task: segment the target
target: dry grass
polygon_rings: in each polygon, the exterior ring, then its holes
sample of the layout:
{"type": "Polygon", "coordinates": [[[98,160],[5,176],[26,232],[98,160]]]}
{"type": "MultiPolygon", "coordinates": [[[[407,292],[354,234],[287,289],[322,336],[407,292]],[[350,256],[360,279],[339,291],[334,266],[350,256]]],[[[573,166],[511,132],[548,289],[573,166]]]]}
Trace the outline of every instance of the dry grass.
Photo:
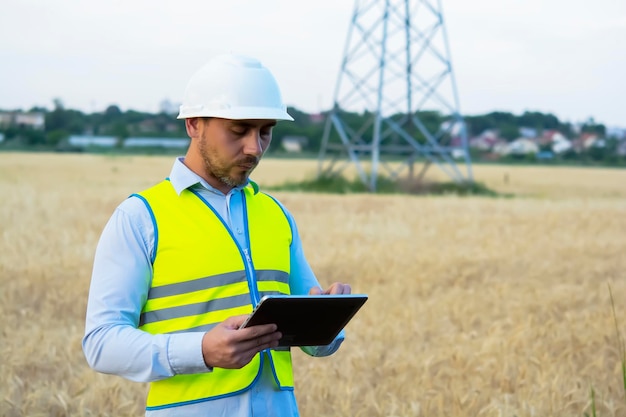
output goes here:
{"type": "MultiPolygon", "coordinates": [[[[298,221],[308,258],[324,285],[336,280],[351,282],[355,292],[369,293],[370,299],[347,329],[348,340],[335,356],[316,360],[295,352],[296,392],[303,416],[579,416],[591,413],[590,390],[593,386],[598,416],[626,416],[620,354],[608,288],[612,288],[619,331],[626,335],[626,170],[475,166],[475,177],[491,188],[523,196],[509,199],[351,195],[347,196],[275,193],[290,209],[298,221]]],[[[142,415],[145,386],[90,371],[79,349],[93,253],[101,228],[117,204],[128,195],[168,175],[172,160],[168,157],[108,157],[89,155],[0,154],[0,316],[3,320],[0,348],[0,416],[103,416],[142,415]]],[[[288,178],[296,180],[316,171],[313,161],[265,160],[254,177],[261,184],[279,183],[288,178]]]]}

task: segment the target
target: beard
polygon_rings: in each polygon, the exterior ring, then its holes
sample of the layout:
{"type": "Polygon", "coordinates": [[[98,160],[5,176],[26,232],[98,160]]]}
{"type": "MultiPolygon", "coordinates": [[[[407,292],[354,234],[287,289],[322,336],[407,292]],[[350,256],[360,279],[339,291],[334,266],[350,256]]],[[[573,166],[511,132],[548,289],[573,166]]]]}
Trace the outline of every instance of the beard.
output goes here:
{"type": "Polygon", "coordinates": [[[235,161],[226,161],[218,155],[217,151],[209,145],[207,138],[202,138],[199,142],[199,149],[204,163],[207,176],[215,178],[223,184],[230,187],[238,187],[246,184],[250,174],[256,167],[260,158],[253,156],[247,156],[235,161]],[[248,170],[239,165],[251,166],[248,170]]]}

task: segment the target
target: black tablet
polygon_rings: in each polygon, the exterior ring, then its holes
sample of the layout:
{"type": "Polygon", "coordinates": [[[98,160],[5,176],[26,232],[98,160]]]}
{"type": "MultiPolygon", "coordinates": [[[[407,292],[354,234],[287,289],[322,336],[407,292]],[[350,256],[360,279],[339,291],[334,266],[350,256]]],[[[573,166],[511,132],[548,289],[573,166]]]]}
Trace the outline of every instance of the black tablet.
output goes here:
{"type": "Polygon", "coordinates": [[[279,342],[279,346],[321,346],[330,344],[339,333],[368,299],[368,295],[360,294],[351,294],[347,295],[310,295],[306,296],[286,295],[267,295],[262,298],[241,328],[262,324],[275,323],[283,336],[279,342]]]}

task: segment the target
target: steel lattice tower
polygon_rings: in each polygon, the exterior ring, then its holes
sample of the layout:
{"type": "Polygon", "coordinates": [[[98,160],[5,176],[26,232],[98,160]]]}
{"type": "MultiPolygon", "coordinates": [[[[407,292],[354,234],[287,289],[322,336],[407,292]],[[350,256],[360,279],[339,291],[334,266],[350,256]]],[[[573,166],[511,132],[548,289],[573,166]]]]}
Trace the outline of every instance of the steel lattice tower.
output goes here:
{"type": "Polygon", "coordinates": [[[434,163],[457,183],[472,181],[471,162],[468,150],[466,129],[461,115],[440,0],[356,0],[334,96],[334,105],[327,117],[319,157],[319,175],[338,173],[352,162],[356,167],[359,177],[371,191],[375,191],[380,166],[384,168],[392,179],[397,179],[405,169],[409,178],[414,178],[414,162],[424,162],[416,181],[421,181],[428,167],[434,163]],[[461,158],[467,167],[464,175],[455,162],[454,156],[461,158]],[[433,123],[436,114],[445,117],[446,123],[433,123]]]}

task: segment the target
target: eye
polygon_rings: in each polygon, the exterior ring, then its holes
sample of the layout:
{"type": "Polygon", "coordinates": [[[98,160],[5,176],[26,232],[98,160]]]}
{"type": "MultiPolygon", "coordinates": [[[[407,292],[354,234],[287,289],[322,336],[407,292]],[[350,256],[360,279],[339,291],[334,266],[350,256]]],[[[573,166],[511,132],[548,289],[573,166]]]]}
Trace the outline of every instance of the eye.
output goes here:
{"type": "Polygon", "coordinates": [[[243,126],[235,126],[231,128],[231,132],[235,135],[240,136],[244,136],[247,132],[247,128],[243,126]]]}
{"type": "Polygon", "coordinates": [[[272,127],[265,127],[267,128],[262,128],[260,131],[260,135],[263,137],[270,137],[272,132],[272,127]]]}

